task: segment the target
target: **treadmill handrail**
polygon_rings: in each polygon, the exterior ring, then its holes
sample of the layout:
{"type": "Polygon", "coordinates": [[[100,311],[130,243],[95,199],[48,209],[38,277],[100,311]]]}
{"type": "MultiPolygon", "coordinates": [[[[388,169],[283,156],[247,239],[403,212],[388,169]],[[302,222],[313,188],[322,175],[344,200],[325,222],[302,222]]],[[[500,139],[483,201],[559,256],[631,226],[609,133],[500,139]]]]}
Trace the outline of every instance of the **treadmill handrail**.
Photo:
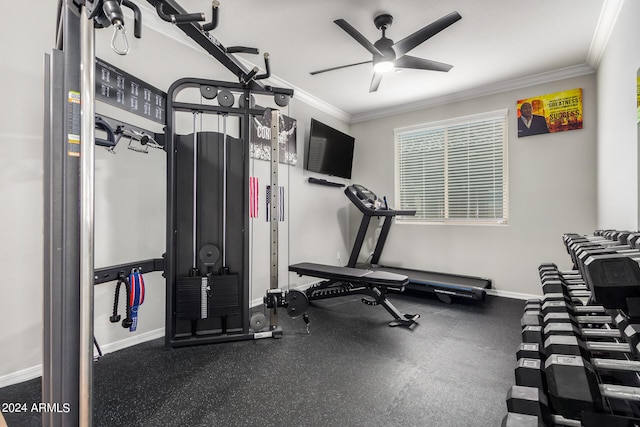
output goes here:
{"type": "Polygon", "coordinates": [[[395,216],[399,215],[412,216],[416,214],[417,210],[397,210],[390,208],[385,204],[384,206],[376,207],[375,203],[381,200],[377,195],[363,186],[357,184],[353,184],[344,189],[344,191],[347,196],[363,214],[373,216],[395,216]],[[362,197],[366,197],[365,193],[371,194],[372,197],[365,201],[362,197]]]}

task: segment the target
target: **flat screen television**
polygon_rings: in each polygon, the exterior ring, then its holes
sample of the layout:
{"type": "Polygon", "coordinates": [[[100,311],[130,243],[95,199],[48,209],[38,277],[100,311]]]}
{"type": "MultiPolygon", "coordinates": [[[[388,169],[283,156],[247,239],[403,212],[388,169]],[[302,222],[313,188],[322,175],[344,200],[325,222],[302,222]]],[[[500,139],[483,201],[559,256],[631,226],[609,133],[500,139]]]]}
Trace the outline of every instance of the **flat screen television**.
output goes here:
{"type": "Polygon", "coordinates": [[[305,169],[314,172],[350,179],[351,177],[353,156],[355,139],[348,135],[316,120],[312,119],[305,163],[305,169]]]}

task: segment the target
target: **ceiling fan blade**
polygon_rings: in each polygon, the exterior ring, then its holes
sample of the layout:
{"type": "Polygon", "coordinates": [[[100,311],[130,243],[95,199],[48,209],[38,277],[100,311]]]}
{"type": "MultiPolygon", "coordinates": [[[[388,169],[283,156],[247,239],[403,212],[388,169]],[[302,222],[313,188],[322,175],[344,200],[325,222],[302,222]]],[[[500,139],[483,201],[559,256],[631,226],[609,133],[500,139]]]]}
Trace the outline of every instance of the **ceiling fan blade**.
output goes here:
{"type": "Polygon", "coordinates": [[[338,66],[320,70],[310,72],[311,75],[315,75],[317,74],[326,72],[345,68],[364,64],[370,63],[373,61],[369,60],[371,61],[367,61],[356,63],[346,65],[338,66]]]}
{"type": "Polygon", "coordinates": [[[461,19],[461,15],[457,12],[454,11],[449,14],[426,26],[403,39],[394,44],[393,48],[397,56],[399,57],[405,54],[425,41],[459,20],[461,19]]]}
{"type": "Polygon", "coordinates": [[[421,58],[414,57],[409,55],[406,55],[402,57],[395,60],[395,67],[400,68],[405,68],[427,70],[448,72],[453,66],[449,64],[439,62],[421,58]]]}
{"type": "Polygon", "coordinates": [[[377,48],[360,33],[356,29],[343,19],[339,19],[334,21],[337,25],[341,28],[372,54],[383,55],[377,48]]]}
{"type": "Polygon", "coordinates": [[[383,76],[383,73],[376,73],[374,72],[370,86],[369,93],[377,91],[383,76]]]}

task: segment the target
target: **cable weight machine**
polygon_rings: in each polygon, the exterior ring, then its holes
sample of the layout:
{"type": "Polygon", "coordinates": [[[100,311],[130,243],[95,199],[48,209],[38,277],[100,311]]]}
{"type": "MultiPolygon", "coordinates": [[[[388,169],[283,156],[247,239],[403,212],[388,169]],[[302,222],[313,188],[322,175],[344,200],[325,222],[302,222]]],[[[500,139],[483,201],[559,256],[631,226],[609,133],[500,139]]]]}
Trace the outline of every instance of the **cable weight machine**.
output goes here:
{"type": "MultiPolygon", "coordinates": [[[[166,325],[165,346],[174,347],[282,336],[282,331],[277,322],[277,306],[272,308],[269,325],[265,326],[265,319],[250,316],[249,255],[249,141],[250,127],[254,116],[269,114],[272,128],[271,148],[272,152],[270,183],[276,189],[278,184],[279,111],[253,106],[254,95],[274,95],[273,89],[250,89],[247,85],[195,78],[183,78],[172,84],[167,93],[167,119],[165,147],[167,154],[167,219],[165,269],[166,285],[166,325]],[[223,132],[197,132],[196,126],[199,116],[218,116],[222,121],[223,132]],[[186,135],[177,134],[177,113],[193,114],[193,133],[186,135]],[[194,90],[199,90],[203,97],[218,102],[194,103],[176,101],[180,96],[194,90]],[[230,136],[227,127],[228,118],[239,118],[239,138],[230,136]]],[[[270,288],[278,288],[277,212],[272,217],[270,236],[271,269],[270,274],[270,288]]],[[[286,89],[276,89],[277,93],[291,96],[293,92],[286,89]]],[[[272,208],[277,206],[277,192],[272,192],[272,208]]]]}

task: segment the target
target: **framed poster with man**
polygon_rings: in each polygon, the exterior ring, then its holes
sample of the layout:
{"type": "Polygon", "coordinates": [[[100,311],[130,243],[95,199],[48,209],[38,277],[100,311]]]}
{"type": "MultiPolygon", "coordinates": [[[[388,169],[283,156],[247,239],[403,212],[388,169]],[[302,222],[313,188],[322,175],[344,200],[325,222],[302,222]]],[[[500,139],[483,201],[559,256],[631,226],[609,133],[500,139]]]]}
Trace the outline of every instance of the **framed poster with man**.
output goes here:
{"type": "Polygon", "coordinates": [[[559,132],[578,129],[582,129],[583,123],[582,89],[579,88],[523,99],[517,101],[517,121],[518,137],[523,137],[542,134],[559,132]]]}

